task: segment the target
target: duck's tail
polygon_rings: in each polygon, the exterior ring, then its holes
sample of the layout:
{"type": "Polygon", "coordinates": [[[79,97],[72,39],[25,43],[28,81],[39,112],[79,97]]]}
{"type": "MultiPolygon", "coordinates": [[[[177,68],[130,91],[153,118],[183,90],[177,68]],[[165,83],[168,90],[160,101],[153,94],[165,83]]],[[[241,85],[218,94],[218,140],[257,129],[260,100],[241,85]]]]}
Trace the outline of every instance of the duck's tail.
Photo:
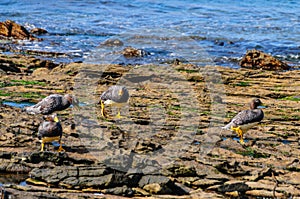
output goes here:
{"type": "Polygon", "coordinates": [[[225,130],[230,130],[230,127],[233,125],[230,123],[225,126],[223,127],[220,127],[225,130]]]}
{"type": "Polygon", "coordinates": [[[34,107],[30,106],[28,107],[24,107],[22,110],[22,112],[25,112],[29,114],[34,114],[32,115],[37,114],[42,112],[40,111],[39,108],[34,107]]]}

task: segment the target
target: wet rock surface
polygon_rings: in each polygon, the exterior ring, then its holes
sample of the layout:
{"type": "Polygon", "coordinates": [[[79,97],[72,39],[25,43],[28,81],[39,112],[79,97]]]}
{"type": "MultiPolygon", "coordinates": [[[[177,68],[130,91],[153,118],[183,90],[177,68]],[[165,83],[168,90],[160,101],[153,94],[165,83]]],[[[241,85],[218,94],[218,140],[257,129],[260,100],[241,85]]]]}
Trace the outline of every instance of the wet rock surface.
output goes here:
{"type": "Polygon", "coordinates": [[[95,65],[80,63],[61,65],[51,68],[43,67],[28,56],[2,58],[8,63],[25,63],[25,67],[31,64],[31,73],[20,64],[10,64],[20,71],[7,71],[1,73],[0,86],[1,103],[0,110],[1,147],[0,158],[0,173],[20,173],[27,174],[25,186],[17,184],[5,184],[1,187],[3,196],[38,198],[120,198],[124,197],[143,198],[214,198],[243,197],[247,198],[264,197],[300,197],[299,124],[299,88],[300,71],[273,71],[242,69],[237,70],[214,66],[198,68],[188,64],[181,64],[165,66],[139,66],[95,65]],[[45,152],[40,152],[40,144],[37,137],[37,130],[42,119],[42,115],[29,115],[23,112],[21,106],[10,106],[5,102],[13,102],[19,105],[26,103],[34,103],[52,93],[73,93],[83,103],[79,111],[69,108],[58,113],[64,132],[62,137],[64,152],[57,153],[58,144],[48,144],[45,152]],[[245,135],[246,145],[240,145],[234,133],[219,129],[238,112],[248,108],[248,102],[257,96],[268,106],[265,110],[265,117],[261,124],[248,131],[245,135]],[[103,91],[113,84],[127,85],[131,97],[128,105],[121,110],[122,119],[115,119],[116,112],[115,108],[107,108],[109,118],[102,118],[100,112],[99,97],[103,91]],[[149,77],[139,81],[130,81],[132,77],[142,76],[149,77]]]}
{"type": "Polygon", "coordinates": [[[33,34],[39,35],[48,33],[48,31],[44,29],[40,28],[34,28],[29,31],[33,34]]]}

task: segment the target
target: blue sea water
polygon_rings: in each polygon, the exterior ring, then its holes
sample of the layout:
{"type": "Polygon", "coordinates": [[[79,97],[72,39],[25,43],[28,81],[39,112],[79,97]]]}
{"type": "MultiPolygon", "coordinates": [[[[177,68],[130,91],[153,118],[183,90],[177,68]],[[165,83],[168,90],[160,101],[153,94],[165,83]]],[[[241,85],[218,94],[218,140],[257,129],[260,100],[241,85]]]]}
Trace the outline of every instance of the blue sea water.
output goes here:
{"type": "Polygon", "coordinates": [[[30,29],[37,27],[45,29],[50,33],[38,37],[43,38],[43,42],[32,42],[26,41],[20,42],[16,45],[1,41],[0,45],[15,45],[14,48],[65,53],[69,56],[55,58],[57,62],[82,61],[101,63],[108,62],[127,62],[116,57],[119,53],[111,53],[121,50],[126,46],[130,46],[146,50],[150,55],[133,62],[141,63],[162,63],[175,58],[179,58],[199,65],[214,64],[238,68],[238,62],[248,49],[255,48],[271,54],[293,66],[300,65],[300,3],[296,0],[255,0],[251,1],[243,0],[167,0],[163,1],[151,0],[88,0],[84,1],[76,0],[65,0],[49,1],[31,0],[27,1],[4,0],[0,2],[0,22],[9,19],[21,24],[30,29]],[[109,47],[100,45],[108,39],[120,39],[125,45],[120,47],[109,47]]]}

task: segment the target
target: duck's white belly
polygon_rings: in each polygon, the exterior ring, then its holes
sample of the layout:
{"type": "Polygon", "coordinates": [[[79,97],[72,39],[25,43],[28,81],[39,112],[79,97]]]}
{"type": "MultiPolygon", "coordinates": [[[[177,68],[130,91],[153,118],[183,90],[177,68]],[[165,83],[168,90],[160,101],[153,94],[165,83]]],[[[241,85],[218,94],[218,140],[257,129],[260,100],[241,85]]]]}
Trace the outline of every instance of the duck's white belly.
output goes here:
{"type": "Polygon", "coordinates": [[[118,103],[112,100],[107,100],[103,103],[106,105],[114,106],[121,107],[125,106],[127,103],[128,102],[122,103],[118,103]]]}
{"type": "Polygon", "coordinates": [[[240,125],[240,127],[242,131],[246,131],[253,127],[254,126],[258,125],[259,122],[253,122],[255,123],[250,123],[242,125],[240,125]]]}

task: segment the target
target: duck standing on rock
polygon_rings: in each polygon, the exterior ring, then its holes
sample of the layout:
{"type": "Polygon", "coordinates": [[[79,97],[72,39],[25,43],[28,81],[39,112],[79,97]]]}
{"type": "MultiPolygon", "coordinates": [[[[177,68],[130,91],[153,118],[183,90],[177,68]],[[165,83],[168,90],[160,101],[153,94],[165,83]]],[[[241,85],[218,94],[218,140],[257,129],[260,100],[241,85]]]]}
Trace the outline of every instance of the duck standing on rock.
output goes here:
{"type": "Polygon", "coordinates": [[[36,104],[34,105],[29,107],[25,107],[24,109],[27,113],[34,114],[41,114],[46,115],[51,114],[56,111],[60,111],[65,109],[69,107],[69,106],[73,104],[74,108],[79,108],[79,102],[76,98],[76,97],[70,94],[63,95],[55,94],[51,94],[36,104]]]}
{"type": "Polygon", "coordinates": [[[233,118],[230,123],[223,127],[221,128],[236,132],[240,139],[240,143],[244,145],[243,134],[252,127],[256,125],[264,118],[264,114],[262,110],[258,107],[263,105],[260,99],[253,99],[250,103],[250,110],[244,110],[240,112],[234,117],[233,118]]]}
{"type": "Polygon", "coordinates": [[[101,109],[101,115],[104,117],[106,117],[106,115],[104,111],[105,105],[116,106],[118,109],[118,113],[116,117],[119,118],[121,118],[120,111],[121,107],[125,106],[127,103],[129,99],[129,93],[126,87],[124,86],[115,85],[110,87],[105,92],[104,91],[100,97],[101,109]]]}
{"type": "Polygon", "coordinates": [[[58,151],[64,151],[64,148],[63,150],[61,140],[63,129],[62,131],[62,127],[56,114],[51,115],[43,116],[44,121],[41,123],[38,129],[38,137],[41,142],[41,151],[44,151],[44,144],[47,143],[55,141],[58,141],[60,145],[58,151]]]}

